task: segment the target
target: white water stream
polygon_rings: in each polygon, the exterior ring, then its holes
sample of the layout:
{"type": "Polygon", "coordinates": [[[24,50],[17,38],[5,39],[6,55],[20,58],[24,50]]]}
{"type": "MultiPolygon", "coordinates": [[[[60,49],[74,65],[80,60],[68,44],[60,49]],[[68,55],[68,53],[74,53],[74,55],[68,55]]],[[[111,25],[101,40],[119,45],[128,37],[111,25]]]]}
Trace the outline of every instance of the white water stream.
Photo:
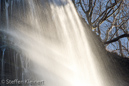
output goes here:
{"type": "MultiPolygon", "coordinates": [[[[29,59],[30,59],[32,63],[30,64],[32,65],[31,70],[36,75],[39,80],[44,80],[45,84],[42,86],[106,86],[101,83],[101,75],[97,71],[98,66],[95,59],[96,57],[90,48],[90,43],[88,42],[87,35],[84,30],[85,29],[82,24],[76,11],[74,6],[70,0],[53,0],[49,1],[46,5],[46,8],[40,4],[36,3],[36,0],[31,0],[25,1],[23,0],[22,2],[28,3],[28,7],[25,16],[22,16],[22,21],[23,19],[24,23],[20,23],[20,22],[15,25],[15,29],[11,29],[8,33],[9,34],[13,37],[12,42],[14,42],[14,46],[21,50],[23,55],[24,55],[29,59]],[[26,24],[29,26],[31,27],[27,27],[26,24]],[[48,5],[49,8],[47,8],[48,5]],[[44,14],[41,13],[43,12],[44,14]]],[[[25,75],[30,71],[25,71],[26,72],[21,74],[25,75]]],[[[45,2],[44,0],[39,0],[42,2],[46,3],[45,2]]],[[[8,18],[8,14],[6,14],[7,20],[8,18]]],[[[7,27],[9,23],[9,21],[8,20],[7,23],[7,27]]],[[[26,65],[22,60],[22,64],[26,65]]],[[[8,7],[7,6],[6,11],[8,11],[8,7]]],[[[13,5],[13,2],[10,3],[13,5]]]]}

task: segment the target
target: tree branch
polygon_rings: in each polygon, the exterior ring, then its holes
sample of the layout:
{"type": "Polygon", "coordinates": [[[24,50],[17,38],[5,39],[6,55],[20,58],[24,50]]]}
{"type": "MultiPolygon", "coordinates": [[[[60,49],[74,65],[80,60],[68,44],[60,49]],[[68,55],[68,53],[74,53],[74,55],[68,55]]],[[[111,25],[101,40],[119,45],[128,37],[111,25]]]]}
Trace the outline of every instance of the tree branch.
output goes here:
{"type": "Polygon", "coordinates": [[[129,37],[129,34],[125,34],[118,36],[118,37],[113,39],[106,42],[103,43],[106,44],[107,44],[118,41],[120,39],[125,37],[129,37]]]}

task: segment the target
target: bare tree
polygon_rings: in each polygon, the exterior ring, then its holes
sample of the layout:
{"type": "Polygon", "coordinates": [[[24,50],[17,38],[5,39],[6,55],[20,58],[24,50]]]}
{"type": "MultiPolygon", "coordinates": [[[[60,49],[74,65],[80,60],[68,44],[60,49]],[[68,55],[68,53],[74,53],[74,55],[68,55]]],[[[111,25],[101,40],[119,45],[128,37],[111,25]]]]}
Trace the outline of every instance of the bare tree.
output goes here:
{"type": "Polygon", "coordinates": [[[129,32],[129,14],[129,1],[127,0],[72,0],[78,10],[79,14],[86,20],[87,24],[91,27],[94,32],[100,36],[105,45],[107,50],[114,52],[115,52],[120,55],[124,57],[129,57],[129,32]]]}

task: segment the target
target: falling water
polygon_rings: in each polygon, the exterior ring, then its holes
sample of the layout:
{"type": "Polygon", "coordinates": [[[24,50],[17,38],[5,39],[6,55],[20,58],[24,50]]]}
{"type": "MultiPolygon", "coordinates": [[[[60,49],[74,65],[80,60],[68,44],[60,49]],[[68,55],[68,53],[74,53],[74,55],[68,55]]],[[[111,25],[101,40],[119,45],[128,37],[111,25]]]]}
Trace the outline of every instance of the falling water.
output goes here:
{"type": "MultiPolygon", "coordinates": [[[[5,76],[4,71],[4,54],[6,49],[4,47],[2,50],[2,54],[1,67],[1,74],[3,80],[5,76]]],[[[4,84],[1,86],[6,86],[4,84]]]]}
{"type": "MultiPolygon", "coordinates": [[[[96,58],[94,54],[91,50],[90,46],[92,46],[88,41],[87,36],[85,33],[84,28],[74,7],[71,1],[72,0],[51,0],[47,1],[43,0],[36,1],[38,0],[21,0],[23,4],[22,5],[24,9],[23,13],[18,13],[16,14],[21,16],[20,17],[18,15],[16,19],[12,17],[13,24],[10,28],[7,33],[11,36],[10,40],[17,51],[20,51],[21,54],[31,61],[26,61],[25,65],[24,62],[25,58],[24,60],[20,57],[23,69],[26,71],[21,74],[25,75],[29,74],[30,71],[34,74],[30,76],[36,76],[35,78],[39,80],[44,80],[45,83],[44,86],[105,86],[102,82],[100,73],[96,69],[99,68],[95,59],[96,58]],[[29,69],[29,62],[31,62],[31,69],[29,69]],[[24,14],[26,15],[21,15],[24,14]]],[[[6,17],[7,27],[9,23],[8,14],[6,14],[6,17]]],[[[6,2],[6,13],[8,13],[8,5],[6,2]]],[[[13,10],[13,6],[12,6],[11,6],[11,10],[13,10]]],[[[14,3],[12,0],[11,5],[14,3]]],[[[23,76],[22,79],[26,78],[23,76]]],[[[27,76],[30,77],[29,75],[27,76]]]]}
{"type": "Polygon", "coordinates": [[[9,4],[5,1],[5,5],[6,9],[5,7],[6,11],[6,22],[7,26],[6,24],[8,30],[9,26],[9,20],[8,16],[9,18],[8,11],[9,4]]]}

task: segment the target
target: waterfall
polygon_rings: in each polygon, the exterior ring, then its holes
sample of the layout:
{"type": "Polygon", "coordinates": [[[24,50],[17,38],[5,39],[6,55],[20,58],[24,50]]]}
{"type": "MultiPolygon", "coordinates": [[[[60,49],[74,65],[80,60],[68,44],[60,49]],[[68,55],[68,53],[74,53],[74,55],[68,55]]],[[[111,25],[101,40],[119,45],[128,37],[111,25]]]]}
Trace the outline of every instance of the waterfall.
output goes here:
{"type": "MultiPolygon", "coordinates": [[[[3,48],[2,50],[2,54],[1,67],[1,75],[3,80],[5,78],[4,69],[5,69],[4,65],[5,61],[4,63],[4,58],[5,50],[7,49],[3,48]]],[[[6,86],[4,84],[1,86],[6,86]]]]}
{"type": "MultiPolygon", "coordinates": [[[[13,49],[22,54],[22,56],[20,56],[22,67],[22,77],[21,75],[22,80],[24,80],[30,78],[34,80],[44,81],[44,85],[43,83],[42,86],[106,86],[101,77],[101,73],[99,71],[98,73],[99,67],[98,63],[96,59],[96,55],[92,52],[90,42],[89,44],[87,35],[88,36],[85,32],[85,29],[89,29],[84,27],[79,17],[71,0],[47,0],[49,1],[43,0],[12,0],[10,5],[9,7],[9,3],[5,2],[6,10],[6,23],[8,30],[9,31],[5,31],[11,44],[9,45],[13,45],[13,49]],[[11,18],[9,18],[9,10],[11,10],[11,15],[10,13],[11,18]]],[[[15,57],[15,63],[18,64],[17,57],[15,57]]],[[[18,77],[17,74],[16,72],[16,77],[18,77]]],[[[17,69],[14,70],[17,72],[17,69]]],[[[34,86],[38,86],[37,84],[34,86]]],[[[31,86],[30,83],[29,86],[31,86]]]]}
{"type": "Polygon", "coordinates": [[[9,20],[8,9],[9,5],[7,1],[5,1],[5,5],[6,13],[6,22],[7,30],[9,27],[9,20]]]}

